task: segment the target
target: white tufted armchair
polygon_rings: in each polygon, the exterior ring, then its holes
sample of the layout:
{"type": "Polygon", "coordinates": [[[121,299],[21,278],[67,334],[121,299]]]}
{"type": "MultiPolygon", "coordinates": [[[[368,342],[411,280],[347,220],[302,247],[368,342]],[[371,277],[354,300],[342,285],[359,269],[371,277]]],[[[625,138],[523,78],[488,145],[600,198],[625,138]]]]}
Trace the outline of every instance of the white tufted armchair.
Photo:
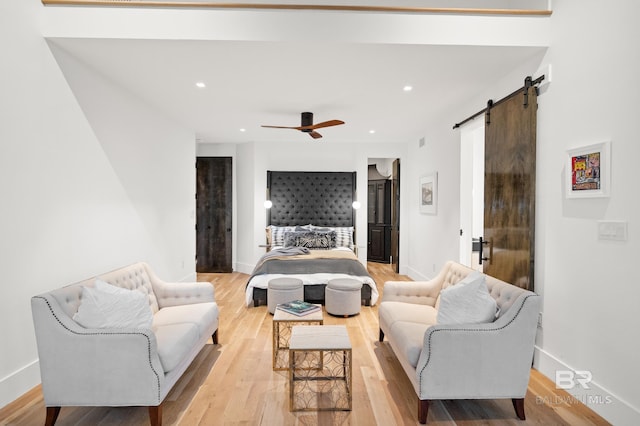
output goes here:
{"type": "Polygon", "coordinates": [[[490,399],[511,398],[517,415],[524,420],[524,399],[527,389],[533,357],[538,315],[540,311],[540,297],[534,293],[485,275],[486,283],[490,294],[497,302],[498,314],[494,322],[475,324],[437,324],[437,311],[439,307],[441,290],[457,283],[474,270],[454,262],[448,262],[436,277],[429,281],[405,282],[385,282],[379,310],[380,342],[386,338],[414,387],[419,399],[418,416],[420,423],[426,423],[429,401],[441,399],[490,399]]]}

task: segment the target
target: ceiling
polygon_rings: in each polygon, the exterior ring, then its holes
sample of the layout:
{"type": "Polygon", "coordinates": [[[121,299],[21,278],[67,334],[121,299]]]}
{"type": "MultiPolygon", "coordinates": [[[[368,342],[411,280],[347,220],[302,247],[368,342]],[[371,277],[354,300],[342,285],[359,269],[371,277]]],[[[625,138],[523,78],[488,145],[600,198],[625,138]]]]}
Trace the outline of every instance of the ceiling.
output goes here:
{"type": "Polygon", "coordinates": [[[174,120],[194,132],[198,141],[204,143],[225,143],[301,141],[311,143],[382,142],[405,142],[418,139],[423,133],[429,117],[462,104],[524,63],[540,63],[545,51],[544,47],[502,47],[303,42],[207,41],[56,38],[49,41],[174,120]],[[318,130],[325,137],[315,140],[301,132],[285,129],[266,129],[260,125],[299,126],[302,111],[314,112],[314,123],[335,119],[346,121],[343,125],[318,130]],[[206,88],[196,88],[196,82],[205,82],[206,88]],[[413,86],[411,91],[402,90],[406,85],[413,86]]]}

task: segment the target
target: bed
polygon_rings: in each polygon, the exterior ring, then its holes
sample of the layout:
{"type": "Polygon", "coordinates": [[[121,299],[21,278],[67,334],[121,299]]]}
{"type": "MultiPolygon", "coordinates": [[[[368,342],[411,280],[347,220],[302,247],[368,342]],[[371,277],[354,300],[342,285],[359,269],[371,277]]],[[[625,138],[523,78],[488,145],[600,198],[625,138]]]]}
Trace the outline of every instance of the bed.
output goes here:
{"type": "Polygon", "coordinates": [[[283,172],[267,171],[267,196],[273,203],[267,214],[266,241],[267,251],[258,261],[246,285],[246,306],[257,306],[266,304],[268,283],[273,278],[287,276],[302,279],[304,286],[304,300],[315,303],[324,303],[324,289],[331,278],[351,278],[362,282],[362,305],[376,305],[378,294],[376,284],[355,254],[355,216],[352,204],[355,197],[356,172],[283,172]]]}
{"type": "MultiPolygon", "coordinates": [[[[331,234],[331,231],[308,232],[291,230],[282,233],[290,238],[304,238],[306,242],[301,245],[276,245],[268,252],[260,258],[249,279],[246,289],[246,306],[256,306],[267,304],[267,294],[268,282],[272,279],[284,276],[294,277],[302,280],[304,287],[304,299],[309,302],[316,303],[324,303],[324,290],[329,280],[335,278],[349,278],[358,280],[363,284],[361,295],[362,304],[366,306],[376,305],[378,293],[375,281],[371,277],[352,249],[346,246],[338,246],[319,248],[309,243],[310,239],[309,235],[331,234]]],[[[322,241],[325,235],[318,239],[322,241]]],[[[332,239],[328,235],[325,239],[332,239]]],[[[327,227],[318,227],[324,229],[327,227]]]]}

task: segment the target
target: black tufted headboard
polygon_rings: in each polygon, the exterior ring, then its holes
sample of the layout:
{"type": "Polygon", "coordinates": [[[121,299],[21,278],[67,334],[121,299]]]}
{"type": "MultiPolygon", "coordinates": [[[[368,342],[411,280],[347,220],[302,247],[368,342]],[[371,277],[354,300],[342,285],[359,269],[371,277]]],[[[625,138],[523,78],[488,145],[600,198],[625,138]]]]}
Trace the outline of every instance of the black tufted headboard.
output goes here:
{"type": "Polygon", "coordinates": [[[355,196],[356,186],[356,172],[303,172],[281,171],[267,171],[267,186],[270,199],[273,204],[267,215],[267,225],[286,226],[312,224],[320,226],[355,226],[355,217],[352,205],[355,196]]]}

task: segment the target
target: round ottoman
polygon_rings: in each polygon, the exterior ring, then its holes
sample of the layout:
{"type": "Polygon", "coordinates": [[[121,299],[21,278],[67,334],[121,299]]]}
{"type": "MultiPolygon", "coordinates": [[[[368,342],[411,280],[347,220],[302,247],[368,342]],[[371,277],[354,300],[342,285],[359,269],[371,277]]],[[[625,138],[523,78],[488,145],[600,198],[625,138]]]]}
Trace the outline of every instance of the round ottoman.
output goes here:
{"type": "Polygon", "coordinates": [[[362,283],[358,280],[347,278],[337,278],[329,281],[325,289],[325,307],[328,314],[340,316],[347,316],[359,314],[361,305],[361,293],[362,283]]]}
{"type": "Polygon", "coordinates": [[[303,300],[304,294],[303,284],[302,279],[286,277],[277,278],[271,279],[268,284],[267,295],[267,299],[268,311],[272,314],[274,314],[277,304],[284,303],[296,300],[303,300]]]}

